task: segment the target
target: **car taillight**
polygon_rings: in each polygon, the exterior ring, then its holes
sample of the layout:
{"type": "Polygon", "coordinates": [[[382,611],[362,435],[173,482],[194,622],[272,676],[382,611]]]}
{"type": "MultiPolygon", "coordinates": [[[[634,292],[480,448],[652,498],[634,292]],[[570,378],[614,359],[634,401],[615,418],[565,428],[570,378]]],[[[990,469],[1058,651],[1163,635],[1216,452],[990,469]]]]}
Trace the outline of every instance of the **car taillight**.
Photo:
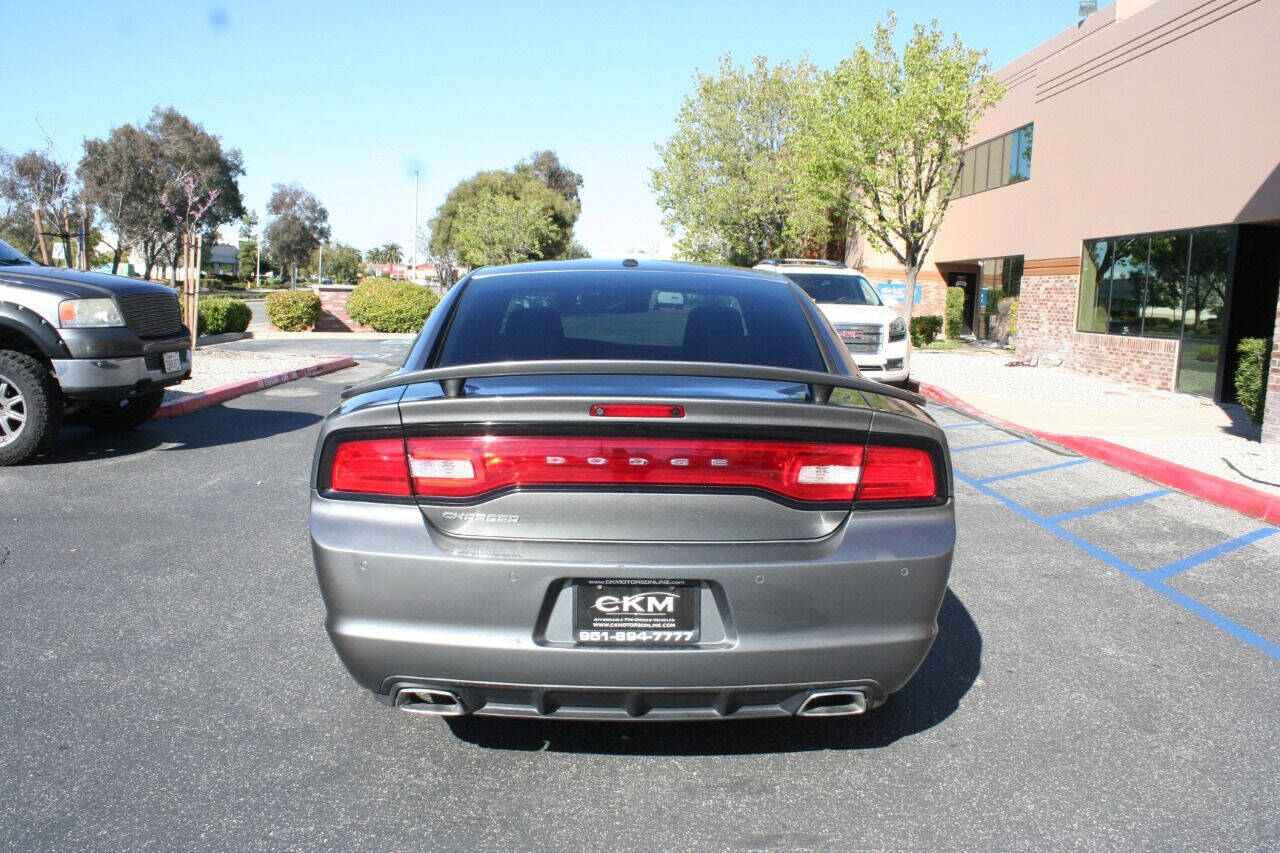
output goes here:
{"type": "Polygon", "coordinates": [[[923,499],[936,497],[936,480],[931,456],[923,449],[902,447],[868,446],[866,451],[857,500],[862,501],[923,499]]]}
{"type": "Polygon", "coordinates": [[[666,486],[682,488],[760,489],[799,501],[833,503],[927,498],[935,496],[933,465],[928,453],[918,449],[822,443],[704,439],[496,436],[358,440],[340,444],[334,454],[330,482],[332,491],[430,498],[471,498],[506,489],[535,486],[666,486]]]}
{"type": "Polygon", "coordinates": [[[863,450],[862,446],[737,440],[669,439],[617,439],[589,437],[478,436],[474,437],[412,438],[407,441],[409,462],[415,493],[425,497],[467,498],[506,488],[530,486],[658,486],[762,489],[802,501],[851,501],[857,485],[863,450]]]}
{"type": "Polygon", "coordinates": [[[412,495],[404,441],[400,439],[353,440],[340,444],[334,454],[330,476],[330,487],[333,491],[407,497],[412,495]]]}

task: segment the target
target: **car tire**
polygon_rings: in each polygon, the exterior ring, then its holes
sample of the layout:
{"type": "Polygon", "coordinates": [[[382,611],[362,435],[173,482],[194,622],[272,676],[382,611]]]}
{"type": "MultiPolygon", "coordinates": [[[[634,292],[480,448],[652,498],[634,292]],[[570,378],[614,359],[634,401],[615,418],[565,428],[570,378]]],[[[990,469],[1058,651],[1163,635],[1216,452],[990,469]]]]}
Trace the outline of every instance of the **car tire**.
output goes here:
{"type": "Polygon", "coordinates": [[[79,414],[78,421],[96,430],[103,432],[120,432],[135,429],[152,418],[163,402],[164,394],[162,390],[127,398],[119,401],[96,401],[88,404],[79,414]]]}
{"type": "Polygon", "coordinates": [[[0,467],[18,463],[51,444],[61,425],[62,415],[62,402],[60,392],[53,377],[41,362],[29,355],[12,351],[0,351],[0,467]]]}

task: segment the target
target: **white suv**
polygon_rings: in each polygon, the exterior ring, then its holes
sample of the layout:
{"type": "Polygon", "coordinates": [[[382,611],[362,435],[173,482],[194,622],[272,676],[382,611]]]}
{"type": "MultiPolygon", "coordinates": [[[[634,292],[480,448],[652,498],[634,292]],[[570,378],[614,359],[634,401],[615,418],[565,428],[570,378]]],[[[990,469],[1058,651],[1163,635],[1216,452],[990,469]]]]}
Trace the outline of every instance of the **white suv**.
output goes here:
{"type": "Polygon", "coordinates": [[[863,275],[836,262],[800,259],[764,260],[754,269],[777,272],[794,281],[818,304],[846,345],[861,371],[869,378],[895,383],[907,381],[910,370],[910,341],[905,323],[895,310],[883,304],[877,292],[863,275]]]}

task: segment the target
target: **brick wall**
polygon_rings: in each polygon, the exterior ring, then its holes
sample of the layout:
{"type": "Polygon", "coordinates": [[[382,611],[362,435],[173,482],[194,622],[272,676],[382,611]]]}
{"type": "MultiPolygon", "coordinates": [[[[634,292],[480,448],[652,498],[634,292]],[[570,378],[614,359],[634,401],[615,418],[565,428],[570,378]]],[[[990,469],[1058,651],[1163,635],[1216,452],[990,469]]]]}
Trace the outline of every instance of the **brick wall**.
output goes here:
{"type": "Polygon", "coordinates": [[[1074,370],[1124,383],[1173,391],[1178,361],[1179,344],[1177,340],[1072,332],[1071,354],[1069,365],[1074,370]]]}
{"type": "MultiPolygon", "coordinates": [[[[921,290],[921,300],[913,306],[913,317],[931,316],[945,317],[946,286],[943,282],[929,281],[918,281],[917,285],[921,290]]],[[[903,304],[892,305],[900,316],[903,312],[903,304]]]]}
{"type": "Polygon", "coordinates": [[[1017,353],[1022,358],[1053,356],[1062,357],[1064,365],[1079,372],[1108,378],[1119,382],[1166,390],[1173,390],[1177,369],[1179,342],[1175,340],[1083,333],[1076,331],[1076,314],[1079,285],[1079,275],[1023,276],[1021,287],[1017,336],[1017,353]]]}
{"type": "Polygon", "coordinates": [[[337,332],[351,331],[367,332],[374,330],[370,327],[359,324],[350,317],[346,309],[346,303],[351,291],[345,288],[318,287],[313,289],[321,298],[321,313],[317,320],[313,331],[322,332],[337,332]]]}
{"type": "Polygon", "coordinates": [[[1016,338],[1016,349],[1019,357],[1056,356],[1068,360],[1071,354],[1079,283],[1078,275],[1023,276],[1020,289],[1016,338]]]}
{"type": "Polygon", "coordinates": [[[1262,437],[1262,442],[1270,444],[1280,444],[1280,300],[1278,300],[1276,322],[1273,334],[1272,358],[1269,369],[1262,437]]]}
{"type": "Polygon", "coordinates": [[[946,284],[941,281],[926,280],[918,282],[921,288],[921,302],[915,306],[913,316],[931,316],[945,317],[946,293],[946,284]]]}

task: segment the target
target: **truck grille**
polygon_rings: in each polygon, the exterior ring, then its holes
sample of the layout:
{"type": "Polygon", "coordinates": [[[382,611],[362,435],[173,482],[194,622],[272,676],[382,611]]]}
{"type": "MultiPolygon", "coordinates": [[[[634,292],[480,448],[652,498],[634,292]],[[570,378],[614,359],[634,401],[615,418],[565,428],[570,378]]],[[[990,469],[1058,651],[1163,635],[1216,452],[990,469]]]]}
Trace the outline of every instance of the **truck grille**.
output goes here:
{"type": "Polygon", "coordinates": [[[883,338],[883,330],[879,324],[839,324],[834,327],[850,353],[876,353],[880,351],[883,338]]]}
{"type": "Polygon", "coordinates": [[[123,313],[126,325],[140,338],[155,338],[172,336],[182,332],[182,318],[178,300],[176,294],[159,293],[136,293],[117,296],[123,313]]]}

